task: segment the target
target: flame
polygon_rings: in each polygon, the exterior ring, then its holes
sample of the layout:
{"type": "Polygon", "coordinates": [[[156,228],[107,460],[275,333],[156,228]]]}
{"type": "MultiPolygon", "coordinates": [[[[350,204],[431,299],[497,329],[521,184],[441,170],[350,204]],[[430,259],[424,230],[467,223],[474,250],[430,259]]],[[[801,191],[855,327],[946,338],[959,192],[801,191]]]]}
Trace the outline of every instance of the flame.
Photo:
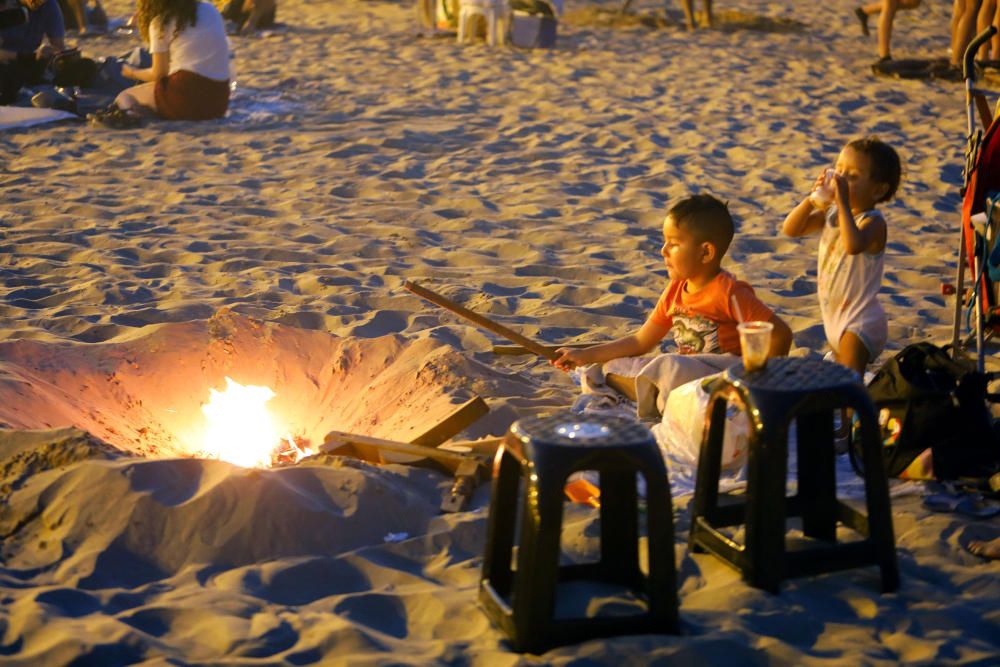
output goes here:
{"type": "Polygon", "coordinates": [[[209,421],[204,437],[204,448],[208,455],[244,467],[263,467],[271,465],[273,452],[280,444],[282,439],[271,415],[265,404],[277,395],[269,388],[263,386],[241,385],[226,376],[227,388],[221,392],[211,389],[209,401],[201,408],[209,421]]]}

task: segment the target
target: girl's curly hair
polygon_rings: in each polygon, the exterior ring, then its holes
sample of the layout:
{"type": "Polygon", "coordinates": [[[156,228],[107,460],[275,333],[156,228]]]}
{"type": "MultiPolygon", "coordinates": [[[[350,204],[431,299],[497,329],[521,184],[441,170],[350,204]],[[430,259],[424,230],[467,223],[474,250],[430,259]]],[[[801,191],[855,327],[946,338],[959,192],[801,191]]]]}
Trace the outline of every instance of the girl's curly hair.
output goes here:
{"type": "Polygon", "coordinates": [[[175,23],[175,35],[188,25],[195,26],[197,19],[197,10],[198,0],[137,0],[135,16],[135,22],[139,29],[140,35],[145,43],[150,43],[149,30],[152,19],[159,17],[161,27],[173,19],[175,23]]]}

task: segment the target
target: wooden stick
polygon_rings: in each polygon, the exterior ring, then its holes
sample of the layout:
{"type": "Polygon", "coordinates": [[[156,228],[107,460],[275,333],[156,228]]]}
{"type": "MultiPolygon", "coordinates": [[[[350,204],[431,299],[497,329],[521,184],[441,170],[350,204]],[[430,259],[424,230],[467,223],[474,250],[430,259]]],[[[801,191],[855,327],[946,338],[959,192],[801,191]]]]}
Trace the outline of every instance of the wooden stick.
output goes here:
{"type": "Polygon", "coordinates": [[[504,337],[536,354],[549,360],[553,360],[559,357],[554,348],[540,344],[507,327],[465,308],[441,295],[410,281],[404,281],[404,287],[418,296],[461,316],[484,328],[504,337]]]}
{"type": "Polygon", "coordinates": [[[461,405],[453,413],[424,433],[410,440],[411,444],[429,447],[437,447],[459,433],[489,412],[489,407],[481,397],[477,396],[461,405]]]}
{"type": "MultiPolygon", "coordinates": [[[[549,360],[555,360],[560,356],[553,347],[542,345],[506,327],[472,311],[430,290],[410,281],[404,281],[404,287],[415,294],[431,302],[455,313],[486,329],[498,334],[525,348],[536,355],[549,360]]],[[[637,399],[634,379],[614,374],[606,374],[605,381],[608,386],[634,401],[637,399]]]]}
{"type": "MultiPolygon", "coordinates": [[[[500,356],[515,356],[519,355],[534,354],[531,350],[519,345],[493,345],[491,350],[493,354],[500,356]]],[[[596,343],[571,343],[551,347],[555,349],[562,347],[573,349],[583,349],[593,345],[596,343]]]]}

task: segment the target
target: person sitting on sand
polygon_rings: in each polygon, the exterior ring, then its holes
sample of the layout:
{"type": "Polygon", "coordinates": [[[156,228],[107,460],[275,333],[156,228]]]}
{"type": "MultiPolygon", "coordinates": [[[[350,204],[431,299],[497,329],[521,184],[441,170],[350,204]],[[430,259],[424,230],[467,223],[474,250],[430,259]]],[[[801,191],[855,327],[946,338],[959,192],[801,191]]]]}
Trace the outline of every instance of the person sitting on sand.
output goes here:
{"type": "MultiPolygon", "coordinates": [[[[694,14],[693,4],[693,0],[681,0],[682,6],[685,16],[688,31],[694,31],[697,27],[694,14]]],[[[705,27],[712,28],[714,23],[712,8],[712,0],[703,0],[704,11],[705,27]]]]}
{"type": "Polygon", "coordinates": [[[920,6],[922,0],[883,0],[855,8],[855,13],[860,21],[862,33],[866,36],[870,34],[868,23],[869,17],[874,14],[879,14],[878,32],[878,44],[879,62],[891,61],[891,45],[892,29],[895,16],[898,10],[911,10],[920,6]]]}
{"type": "Polygon", "coordinates": [[[152,57],[152,67],[144,69],[122,66],[122,75],[128,78],[145,82],[122,91],[110,108],[91,117],[93,121],[113,127],[132,127],[142,123],[143,109],[169,120],[204,120],[220,118],[227,112],[230,92],[230,51],[223,20],[218,10],[211,3],[194,0],[137,0],[135,23],[143,40],[149,44],[152,57]]]}
{"type": "Polygon", "coordinates": [[[20,25],[0,30],[0,104],[7,105],[12,104],[23,86],[42,82],[46,66],[52,54],[65,49],[65,32],[62,15],[56,0],[19,0],[28,11],[27,21],[20,25]],[[48,39],[49,48],[42,47],[44,39],[48,39]]]}
{"type": "Polygon", "coordinates": [[[793,238],[821,232],[818,255],[817,288],[824,329],[835,360],[863,375],[867,364],[878,356],[887,341],[888,330],[886,316],[877,297],[882,281],[887,233],[886,219],[875,207],[878,203],[890,200],[898,188],[901,177],[900,158],[892,147],[875,137],[852,140],[841,150],[834,170],[827,170],[816,179],[812,194],[801,201],[784,220],[782,232],[793,238]]]}
{"type": "Polygon", "coordinates": [[[273,27],[275,24],[277,0],[230,0],[222,10],[222,14],[225,19],[232,22],[236,31],[241,34],[251,33],[259,29],[273,27]]]}
{"type": "Polygon", "coordinates": [[[565,371],[581,366],[648,354],[669,333],[673,334],[680,354],[667,355],[671,367],[669,387],[659,386],[663,401],[670,390],[681,384],[725,369],[740,361],[740,341],[736,326],[743,320],[769,321],[774,325],[769,352],[771,356],[788,354],[793,335],[788,326],[757,298],[752,287],[721,268],[721,263],[734,235],[734,223],[726,205],[711,195],[701,194],[684,198],[671,207],[663,223],[664,242],[661,251],[670,280],[653,310],[639,330],[614,341],[581,349],[558,348],[559,357],[550,363],[565,371]]]}

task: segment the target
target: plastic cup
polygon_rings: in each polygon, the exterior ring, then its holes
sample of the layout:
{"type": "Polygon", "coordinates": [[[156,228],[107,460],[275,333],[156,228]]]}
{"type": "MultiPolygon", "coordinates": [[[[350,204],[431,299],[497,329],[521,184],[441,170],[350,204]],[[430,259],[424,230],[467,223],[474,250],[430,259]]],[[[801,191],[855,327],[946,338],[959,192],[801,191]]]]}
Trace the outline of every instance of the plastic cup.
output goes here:
{"type": "Polygon", "coordinates": [[[749,372],[765,369],[767,361],[773,327],[773,323],[760,321],[750,321],[741,323],[737,326],[739,335],[744,368],[749,372]]]}
{"type": "Polygon", "coordinates": [[[823,182],[810,194],[810,199],[817,208],[822,209],[826,209],[832,204],[835,197],[833,174],[833,169],[825,169],[823,182]]]}

